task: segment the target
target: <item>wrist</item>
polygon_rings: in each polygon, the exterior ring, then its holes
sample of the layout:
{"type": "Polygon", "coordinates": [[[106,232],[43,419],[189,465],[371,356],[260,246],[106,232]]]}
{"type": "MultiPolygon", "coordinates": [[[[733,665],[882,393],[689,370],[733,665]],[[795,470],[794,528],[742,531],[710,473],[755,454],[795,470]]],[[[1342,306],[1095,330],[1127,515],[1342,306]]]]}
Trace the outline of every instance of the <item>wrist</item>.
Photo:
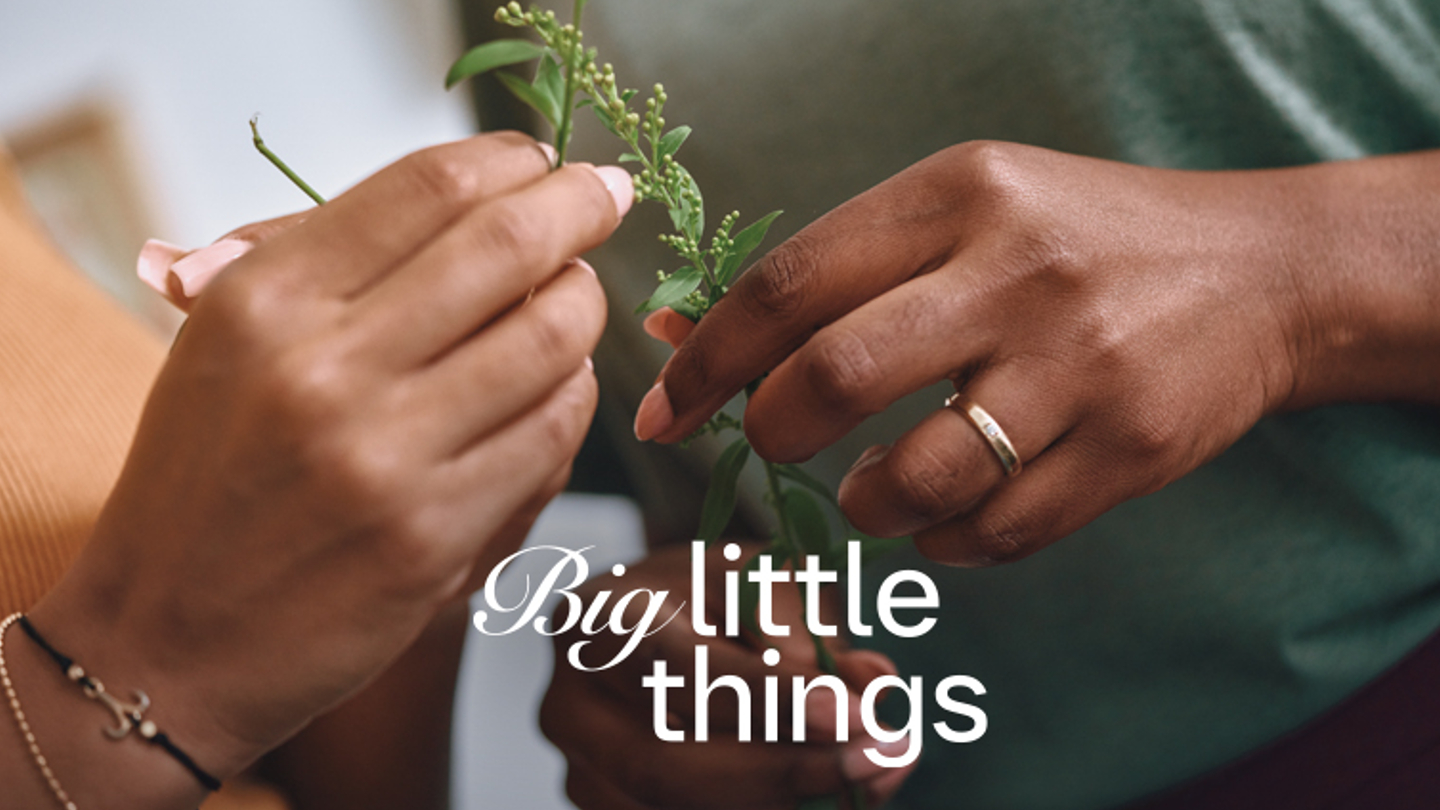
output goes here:
{"type": "Polygon", "coordinates": [[[53,705],[65,711],[69,733],[84,742],[76,751],[92,757],[121,759],[169,792],[189,797],[189,807],[206,794],[199,779],[181,763],[180,757],[189,757],[201,771],[221,781],[242,770],[263,753],[263,747],[232,735],[211,710],[202,678],[163,644],[164,630],[138,628],[132,612],[117,604],[105,604],[104,590],[82,584],[84,565],[77,564],[61,583],[27,614],[48,643],[84,669],[85,674],[102,682],[109,696],[129,704],[140,690],[151,703],[142,715],[181,752],[178,756],[142,736],[138,727],[120,739],[110,739],[102,729],[117,727],[116,715],[102,702],[88,697],[80,684],[68,679],[55,660],[22,633],[10,643],[22,646],[43,664],[39,677],[45,681],[53,705]]]}
{"type": "Polygon", "coordinates": [[[64,676],[49,655],[14,624],[5,635],[4,656],[14,702],[21,710],[29,738],[22,738],[13,705],[7,708],[5,724],[16,728],[5,737],[19,742],[19,746],[2,759],[24,807],[52,806],[61,793],[77,807],[194,808],[208,793],[182,766],[137,739],[112,740],[101,731],[114,719],[103,706],[85,697],[77,685],[64,676]]]}
{"type": "Polygon", "coordinates": [[[1440,254],[1440,204],[1427,189],[1440,182],[1435,155],[1402,155],[1320,165],[1282,172],[1289,229],[1283,256],[1296,291],[1292,335],[1295,387],[1280,409],[1293,410],[1337,403],[1395,401],[1440,403],[1440,324],[1434,313],[1440,310],[1440,271],[1433,257],[1440,254]]]}

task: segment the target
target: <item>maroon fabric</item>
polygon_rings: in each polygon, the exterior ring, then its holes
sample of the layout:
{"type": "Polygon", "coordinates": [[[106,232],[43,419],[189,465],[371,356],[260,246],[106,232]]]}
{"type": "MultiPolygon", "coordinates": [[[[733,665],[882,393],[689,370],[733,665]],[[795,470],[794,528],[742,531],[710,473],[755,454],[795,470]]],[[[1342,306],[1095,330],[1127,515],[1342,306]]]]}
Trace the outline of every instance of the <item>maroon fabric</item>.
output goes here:
{"type": "Polygon", "coordinates": [[[1207,775],[1131,806],[1138,810],[1440,810],[1440,636],[1436,634],[1389,671],[1328,712],[1289,735],[1207,775]]]}

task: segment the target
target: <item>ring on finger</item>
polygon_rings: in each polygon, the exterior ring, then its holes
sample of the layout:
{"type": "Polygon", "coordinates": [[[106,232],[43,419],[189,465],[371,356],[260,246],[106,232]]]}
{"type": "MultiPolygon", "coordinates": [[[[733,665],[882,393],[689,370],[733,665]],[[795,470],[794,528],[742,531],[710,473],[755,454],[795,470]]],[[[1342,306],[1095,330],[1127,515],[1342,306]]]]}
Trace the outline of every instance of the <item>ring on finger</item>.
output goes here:
{"type": "Polygon", "coordinates": [[[1007,477],[1013,478],[1021,472],[1022,466],[1021,458],[1005,432],[994,418],[978,404],[965,398],[958,392],[945,399],[944,405],[945,409],[955,410],[971,423],[988,443],[998,458],[1007,477]]]}

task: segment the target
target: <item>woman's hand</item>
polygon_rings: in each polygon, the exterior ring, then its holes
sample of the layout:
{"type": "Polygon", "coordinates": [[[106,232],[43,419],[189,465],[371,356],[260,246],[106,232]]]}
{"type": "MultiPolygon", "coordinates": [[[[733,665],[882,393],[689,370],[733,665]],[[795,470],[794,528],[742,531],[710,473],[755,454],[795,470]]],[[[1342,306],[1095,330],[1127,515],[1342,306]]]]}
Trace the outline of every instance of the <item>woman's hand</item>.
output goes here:
{"type": "Polygon", "coordinates": [[[595,382],[588,361],[605,321],[604,297],[592,271],[573,258],[608,238],[632,200],[627,173],[575,165],[550,173],[547,156],[524,136],[499,134],[429,149],[404,159],[245,254],[208,283],[148,402],[130,458],[81,559],[32,614],[34,623],[119,693],[144,688],[156,702],[150,716],[203,766],[222,776],[234,772],[360,687],[408,645],[440,606],[467,588],[479,561],[504,555],[493,539],[504,533],[513,547],[522,525],[562,484],[594,410],[595,382]]]}
{"type": "MultiPolygon", "coordinates": [[[[659,616],[682,612],[615,667],[597,672],[580,672],[567,665],[567,649],[578,641],[591,641],[584,660],[607,661],[624,645],[623,637],[604,633],[589,639],[575,632],[555,638],[556,664],[541,710],[541,728],[568,760],[567,794],[582,810],[632,810],[636,808],[791,808],[804,799],[847,792],[850,784],[860,784],[876,807],[895,792],[914,767],[887,769],[868,760],[863,749],[878,746],[887,756],[898,756],[907,744],[881,744],[865,735],[860,718],[860,696],[873,678],[896,673],[893,663],[879,653],[831,645],[840,677],[849,684],[847,724],[851,738],[845,746],[836,744],[836,704],[829,689],[816,689],[806,707],[808,742],[764,743],[766,677],[778,677],[778,730],[789,739],[792,713],[790,680],[797,675],[809,680],[821,675],[810,638],[802,631],[764,640],[783,654],[777,667],[765,666],[760,655],[764,646],[726,637],[703,637],[694,633],[690,606],[673,596],[690,590],[690,548],[672,545],[629,568],[622,579],[598,577],[579,590],[587,605],[602,588],[621,594],[641,587],[672,594],[659,616]],[[694,674],[696,645],[707,646],[710,681],[728,674],[744,679],[750,692],[750,742],[739,741],[735,691],[717,687],[709,703],[709,741],[694,742],[694,674]],[[686,742],[660,741],[654,727],[654,692],[641,684],[657,661],[666,661],[668,674],[684,676],[685,687],[668,689],[666,725],[673,731],[685,729],[686,742]]],[[[707,605],[700,606],[712,623],[723,622],[724,572],[742,567],[744,559],[726,563],[718,547],[707,556],[707,605]]],[[[797,590],[785,585],[776,589],[775,621],[799,628],[804,610],[797,590]]],[[[625,627],[637,621],[643,600],[633,600],[625,627]]]]}
{"type": "Polygon", "coordinates": [[[655,316],[646,328],[658,338],[682,342],[637,417],[637,436],[681,440],[748,382],[769,372],[745,411],[746,433],[759,455],[780,463],[805,459],[906,395],[945,379],[993,415],[1018,450],[1024,472],[1007,481],[996,453],[959,409],[939,409],[890,446],[872,448],[853,466],[840,490],[842,507],[857,528],[883,537],[914,534],[921,551],[939,561],[978,566],[1025,557],[1126,500],[1161,488],[1226,449],[1266,413],[1338,400],[1401,398],[1440,402],[1440,326],[1436,320],[1440,275],[1434,268],[1436,155],[1415,155],[1289,170],[1215,173],[1156,170],[1007,144],[970,143],[941,152],[838,208],[766,256],[691,333],[673,312],[655,316]]]}

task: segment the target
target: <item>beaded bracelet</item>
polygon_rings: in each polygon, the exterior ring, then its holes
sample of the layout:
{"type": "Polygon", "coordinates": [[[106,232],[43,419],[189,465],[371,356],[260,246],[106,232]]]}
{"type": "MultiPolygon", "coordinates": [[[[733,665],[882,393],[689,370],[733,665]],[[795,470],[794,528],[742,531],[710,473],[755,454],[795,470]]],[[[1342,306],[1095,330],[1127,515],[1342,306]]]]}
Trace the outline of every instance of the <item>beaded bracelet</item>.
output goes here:
{"type": "MultiPolygon", "coordinates": [[[[120,700],[107,692],[102,682],[86,673],[73,659],[54,648],[23,614],[17,614],[6,621],[16,621],[30,638],[55,661],[66,678],[80,686],[85,696],[106,706],[114,714],[116,725],[104,729],[105,735],[115,740],[123,739],[134,729],[145,741],[162,749],[193,775],[204,788],[212,792],[221,788],[221,782],[202,768],[151,721],[142,716],[150,707],[150,700],[143,691],[134,690],[134,702],[128,703],[120,700]]],[[[57,790],[57,799],[63,791],[59,791],[57,783],[50,779],[52,790],[57,790]]],[[[12,698],[12,709],[18,713],[18,702],[12,698]]],[[[32,744],[32,752],[37,758],[37,764],[42,760],[32,744]]],[[[67,810],[73,810],[73,805],[67,805],[67,810]]]]}
{"type": "Polygon", "coordinates": [[[67,810],[78,810],[75,805],[59,782],[49,765],[48,761],[41,751],[22,708],[7,668],[4,656],[4,637],[11,625],[21,618],[22,614],[15,613],[0,621],[0,682],[4,688],[15,723],[29,750],[32,760],[61,806],[67,810]]]}

